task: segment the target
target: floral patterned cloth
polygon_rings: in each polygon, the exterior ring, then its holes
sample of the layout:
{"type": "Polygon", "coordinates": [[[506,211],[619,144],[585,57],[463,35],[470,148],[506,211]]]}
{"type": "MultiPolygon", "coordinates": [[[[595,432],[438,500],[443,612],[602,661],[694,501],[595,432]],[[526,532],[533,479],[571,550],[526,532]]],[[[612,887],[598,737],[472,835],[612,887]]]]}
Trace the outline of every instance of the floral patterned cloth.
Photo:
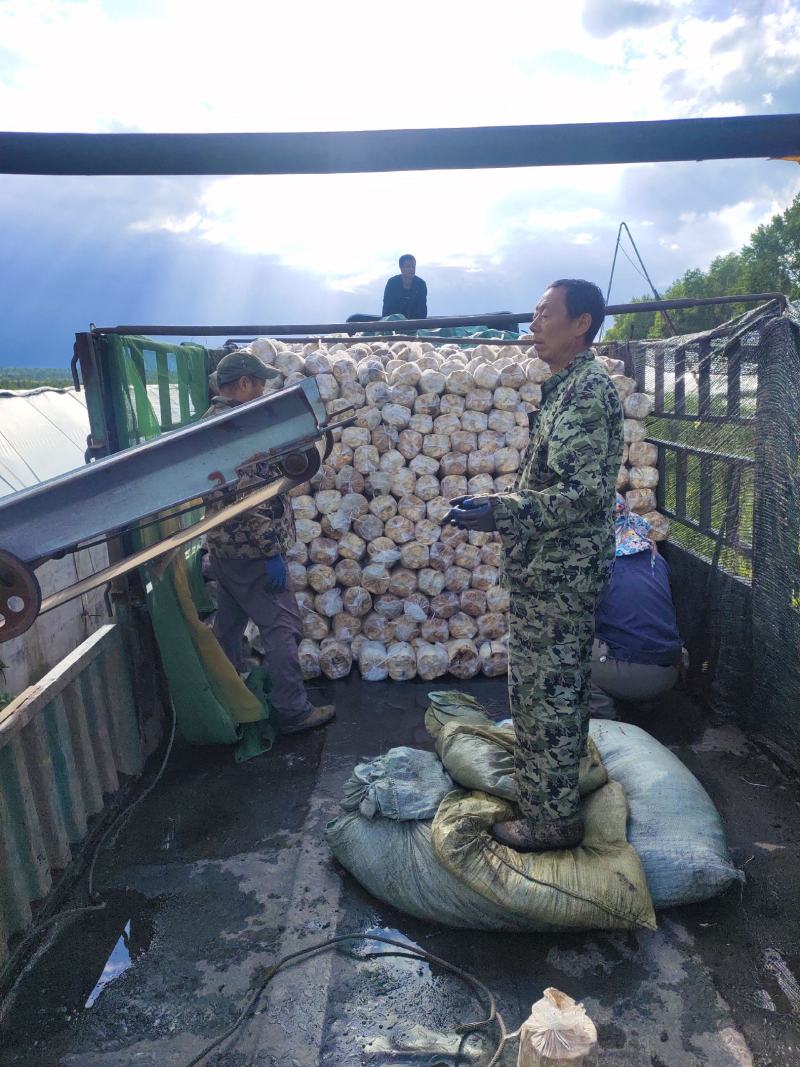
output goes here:
{"type": "Polygon", "coordinates": [[[616,547],[615,556],[626,556],[649,550],[655,555],[656,546],[650,535],[651,527],[648,521],[636,513],[631,512],[624,497],[617,491],[615,505],[614,520],[616,547]]]}

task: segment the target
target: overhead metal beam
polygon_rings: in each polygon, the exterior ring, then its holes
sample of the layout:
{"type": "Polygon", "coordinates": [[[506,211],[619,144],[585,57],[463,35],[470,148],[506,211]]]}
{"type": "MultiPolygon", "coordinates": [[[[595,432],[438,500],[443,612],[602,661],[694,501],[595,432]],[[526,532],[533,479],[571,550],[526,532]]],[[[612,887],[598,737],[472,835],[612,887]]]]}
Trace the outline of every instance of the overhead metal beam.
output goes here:
{"type": "Polygon", "coordinates": [[[184,175],[341,173],[494,168],[800,156],[800,114],[787,114],[650,121],[330,132],[164,134],[128,133],[102,134],[12,132],[0,133],[0,173],[78,175],[184,175]]]}
{"type": "MultiPolygon", "coordinates": [[[[364,322],[336,323],[241,325],[234,326],[133,324],[93,327],[93,335],[116,334],[131,336],[177,336],[181,337],[240,336],[286,336],[343,333],[358,333],[384,335],[394,327],[403,332],[459,326],[479,326],[494,320],[519,323],[531,321],[532,309],[521,312],[497,312],[475,315],[445,316],[411,320],[379,320],[364,322]]],[[[785,304],[786,298],[782,293],[770,293],[726,295],[718,297],[648,301],[606,306],[606,316],[614,315],[743,303],[758,303],[776,300],[785,304]]]]}

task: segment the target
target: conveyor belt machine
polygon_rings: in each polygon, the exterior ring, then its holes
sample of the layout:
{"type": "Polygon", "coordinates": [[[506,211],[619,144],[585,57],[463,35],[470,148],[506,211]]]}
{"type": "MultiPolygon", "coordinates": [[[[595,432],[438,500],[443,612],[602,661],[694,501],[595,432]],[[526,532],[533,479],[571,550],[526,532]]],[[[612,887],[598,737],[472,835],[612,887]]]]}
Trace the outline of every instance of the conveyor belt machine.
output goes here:
{"type": "MultiPolygon", "coordinates": [[[[308,379],[295,386],[125,450],[0,500],[0,643],[19,636],[33,624],[37,616],[169,552],[239,514],[311,478],[331,448],[333,430],[314,379],[308,379]],[[224,507],[190,526],[136,550],[89,577],[43,598],[35,570],[42,564],[91,543],[108,540],[147,523],[169,509],[190,511],[213,491],[228,489],[229,498],[224,507]],[[267,461],[275,476],[267,480],[256,480],[243,496],[232,491],[242,470],[267,461]]],[[[336,421],[336,426],[347,425],[353,418],[336,421]]]]}

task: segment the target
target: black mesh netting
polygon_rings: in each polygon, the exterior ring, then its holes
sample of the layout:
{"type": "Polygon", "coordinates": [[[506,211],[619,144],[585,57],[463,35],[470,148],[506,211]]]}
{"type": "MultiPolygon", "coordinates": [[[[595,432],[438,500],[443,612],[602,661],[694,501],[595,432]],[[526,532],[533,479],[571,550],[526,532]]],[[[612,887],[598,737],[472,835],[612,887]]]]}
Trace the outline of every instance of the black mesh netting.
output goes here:
{"type": "Polygon", "coordinates": [[[646,424],[647,440],[658,445],[658,483],[654,491],[658,508],[671,522],[666,554],[671,564],[679,622],[692,659],[691,676],[720,714],[736,718],[796,760],[800,755],[800,562],[798,551],[798,443],[800,427],[800,303],[783,308],[773,301],[709,332],[660,340],[602,345],[605,354],[624,360],[639,389],[656,400],[646,424]]]}

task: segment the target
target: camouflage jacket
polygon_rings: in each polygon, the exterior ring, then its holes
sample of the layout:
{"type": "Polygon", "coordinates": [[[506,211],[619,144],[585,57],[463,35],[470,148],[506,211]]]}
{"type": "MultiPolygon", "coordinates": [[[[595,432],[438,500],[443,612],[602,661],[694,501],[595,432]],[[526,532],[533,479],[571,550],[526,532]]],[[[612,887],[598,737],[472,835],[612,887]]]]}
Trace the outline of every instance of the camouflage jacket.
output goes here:
{"type": "MultiPolygon", "coordinates": [[[[282,495],[271,499],[210,531],[206,536],[207,547],[212,555],[228,558],[268,558],[285,553],[295,541],[295,528],[293,512],[288,497],[282,495]]],[[[255,481],[273,480],[281,476],[273,465],[262,462],[240,469],[237,490],[245,490],[252,487],[255,481]]],[[[216,396],[203,418],[211,418],[237,406],[224,397],[216,396]]],[[[206,506],[207,514],[217,511],[228,503],[221,492],[209,497],[206,506]]],[[[237,500],[244,494],[237,491],[237,500]]]]}
{"type": "Polygon", "coordinates": [[[615,388],[604,368],[587,351],[579,354],[568,367],[552,376],[542,387],[542,402],[513,491],[493,496],[495,521],[504,545],[504,580],[512,589],[520,587],[533,591],[567,590],[577,593],[600,593],[610,577],[615,545],[613,519],[616,480],[623,453],[623,427],[621,405],[615,388]]]}

